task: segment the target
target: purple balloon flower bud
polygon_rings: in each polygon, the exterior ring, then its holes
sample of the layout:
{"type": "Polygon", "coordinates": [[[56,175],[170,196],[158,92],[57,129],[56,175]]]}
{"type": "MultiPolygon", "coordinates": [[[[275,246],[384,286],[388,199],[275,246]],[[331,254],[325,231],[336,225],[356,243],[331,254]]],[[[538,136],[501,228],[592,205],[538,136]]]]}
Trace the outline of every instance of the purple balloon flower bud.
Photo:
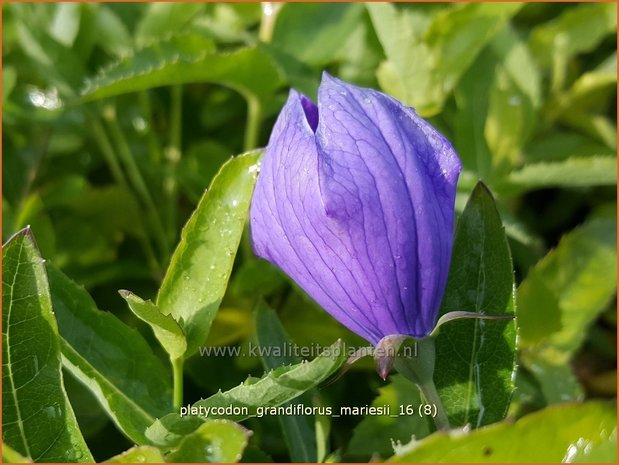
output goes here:
{"type": "Polygon", "coordinates": [[[409,107],[378,91],[353,86],[324,73],[318,93],[318,105],[293,89],[279,116],[264,155],[250,210],[252,240],[255,253],[279,267],[336,319],[374,345],[385,336],[396,334],[424,337],[433,329],[447,280],[453,241],[454,206],[457,180],[461,169],[460,160],[449,142],[409,107]]]}

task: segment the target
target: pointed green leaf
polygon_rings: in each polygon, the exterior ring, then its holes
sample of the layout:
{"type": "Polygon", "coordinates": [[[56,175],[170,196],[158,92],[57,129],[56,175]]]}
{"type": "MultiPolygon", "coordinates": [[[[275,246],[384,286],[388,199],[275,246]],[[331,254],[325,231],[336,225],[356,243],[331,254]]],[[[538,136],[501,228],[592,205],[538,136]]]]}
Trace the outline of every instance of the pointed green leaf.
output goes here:
{"type": "Polygon", "coordinates": [[[581,187],[603,185],[613,185],[617,183],[617,158],[613,156],[592,156],[588,157],[575,157],[560,161],[532,163],[510,173],[507,178],[497,185],[497,189],[503,194],[512,195],[535,189],[554,187],[581,187]]]}
{"type": "MultiPolygon", "coordinates": [[[[582,449],[597,448],[616,440],[617,420],[615,406],[601,402],[590,402],[583,404],[564,404],[550,407],[522,418],[514,423],[502,422],[467,433],[436,433],[421,441],[414,441],[403,449],[408,449],[391,458],[388,462],[415,463],[431,462],[440,463],[446,462],[477,463],[550,463],[569,462],[578,457],[582,449]]],[[[617,459],[616,449],[613,449],[608,462],[615,463],[617,459]]]]}
{"type": "Polygon", "coordinates": [[[203,424],[194,432],[185,436],[176,449],[166,456],[166,461],[173,463],[233,463],[239,461],[248,442],[251,432],[234,422],[227,420],[212,420],[203,424]]]}
{"type": "Polygon", "coordinates": [[[191,408],[204,415],[209,412],[207,416],[198,416],[193,414],[182,416],[176,413],[170,414],[156,421],[147,431],[148,438],[159,446],[168,447],[177,445],[183,436],[192,432],[209,419],[223,418],[239,421],[256,416],[258,407],[273,407],[281,405],[295,398],[318,385],[336,371],[345,361],[347,357],[342,342],[338,341],[313,360],[290,366],[283,366],[270,372],[260,379],[252,378],[226,392],[221,392],[193,404],[191,408]],[[210,409],[230,408],[235,407],[237,411],[223,412],[211,412],[210,409]]]}
{"type": "Polygon", "coordinates": [[[3,273],[2,290],[2,429],[3,441],[16,452],[29,460],[45,462],[92,462],[93,458],[85,443],[63,386],[58,328],[52,309],[48,281],[43,260],[40,256],[30,229],[26,228],[14,235],[2,248],[3,273]]]}
{"type": "Polygon", "coordinates": [[[172,391],[170,383],[170,370],[166,370],[142,336],[136,330],[125,325],[111,313],[100,311],[85,289],[76,284],[55,267],[47,265],[52,300],[60,331],[63,365],[92,392],[113,421],[124,434],[137,444],[148,443],[143,431],[157,418],[172,411],[172,391]]]}
{"type": "MultiPolygon", "coordinates": [[[[286,353],[285,349],[290,342],[281,323],[274,310],[267,306],[265,302],[261,300],[256,307],[255,314],[256,337],[258,345],[266,349],[261,355],[264,368],[268,370],[275,369],[283,365],[296,363],[300,361],[295,357],[278,354],[286,353]],[[282,352],[277,352],[271,349],[280,347],[282,352]]],[[[278,417],[290,455],[290,460],[294,462],[317,462],[316,437],[314,427],[314,415],[291,416],[283,415],[278,417]]],[[[312,400],[308,393],[304,393],[297,401],[290,402],[294,404],[301,403],[305,405],[312,405],[312,400]]]]}
{"type": "Polygon", "coordinates": [[[172,360],[179,358],[185,353],[187,346],[185,336],[181,328],[171,315],[164,315],[152,301],[145,301],[129,291],[122,290],[118,292],[127,302],[130,309],[137,317],[151,326],[157,338],[172,360]]]}
{"type": "Polygon", "coordinates": [[[182,327],[187,339],[187,356],[193,354],[206,339],[216,312],[224,295],[246,219],[262,151],[253,151],[233,158],[224,165],[216,176],[181,233],[181,240],[174,253],[157,297],[157,305],[163,314],[171,314],[182,327]]]}
{"type": "MultiPolygon", "coordinates": [[[[436,358],[435,381],[452,426],[462,426],[468,424],[477,427],[498,421],[505,417],[513,390],[512,376],[515,366],[515,347],[516,335],[514,320],[495,321],[466,319],[450,322],[441,327],[436,342],[436,358]]],[[[462,311],[481,313],[485,315],[514,315],[514,279],[510,253],[502,223],[491,194],[481,182],[477,184],[457,225],[447,287],[443,300],[441,312],[462,311]]]]}
{"type": "Polygon", "coordinates": [[[152,446],[136,446],[107,460],[106,463],[164,463],[164,458],[160,450],[152,446]]]}
{"type": "Polygon", "coordinates": [[[163,86],[199,82],[215,82],[232,88],[246,96],[253,96],[260,99],[271,96],[282,83],[280,74],[267,52],[259,48],[244,48],[229,52],[215,52],[211,41],[198,35],[186,34],[161,41],[139,50],[102,70],[88,82],[82,92],[82,100],[86,101],[163,86]]]}

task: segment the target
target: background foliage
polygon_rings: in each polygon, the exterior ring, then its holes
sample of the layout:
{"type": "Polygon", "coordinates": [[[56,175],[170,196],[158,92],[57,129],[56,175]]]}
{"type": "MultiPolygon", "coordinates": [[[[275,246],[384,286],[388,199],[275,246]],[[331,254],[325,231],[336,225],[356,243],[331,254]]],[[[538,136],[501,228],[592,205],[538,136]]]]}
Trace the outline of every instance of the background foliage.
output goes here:
{"type": "MultiPolygon", "coordinates": [[[[23,394],[34,415],[30,427],[60,424],[76,456],[59,456],[35,441],[28,450],[3,427],[4,460],[17,460],[21,454],[42,460],[105,460],[130,448],[118,461],[163,461],[174,461],[353,460],[386,459],[416,461],[616,460],[616,408],[606,400],[616,398],[616,5],[612,3],[567,4],[276,4],[173,3],[133,4],[3,4],[3,157],[2,242],[29,224],[32,232],[19,234],[3,252],[3,268],[19,275],[21,281],[3,282],[3,333],[3,380],[8,346],[31,338],[8,309],[19,300],[37,319],[39,343],[21,355],[20,370],[10,378],[30,383],[23,394]],[[249,341],[331,345],[337,339],[358,347],[364,344],[332,319],[277,270],[254,257],[243,224],[259,153],[250,153],[226,165],[197,210],[168,269],[185,224],[219,169],[234,154],[262,146],[291,86],[315,98],[322,69],[353,83],[383,90],[417,109],[452,141],[465,166],[458,188],[457,209],[461,214],[479,178],[492,191],[505,231],[515,271],[516,295],[505,295],[500,310],[517,308],[518,344],[516,385],[507,420],[459,437],[427,436],[432,428],[420,417],[250,418],[240,426],[231,419],[188,425],[168,415],[172,410],[172,377],[164,349],[194,354],[200,345],[247,347],[249,341]],[[37,382],[47,386],[54,405],[36,405],[37,382]],[[515,450],[512,445],[552,431],[558,441],[551,446],[537,439],[515,450]],[[191,455],[205,443],[211,447],[207,456],[191,455]],[[226,447],[212,446],[225,437],[226,447]]],[[[420,402],[417,391],[397,374],[383,384],[365,359],[334,384],[315,387],[343,361],[322,357],[309,364],[278,369],[260,381],[250,379],[242,389],[234,388],[248,377],[299,360],[250,357],[199,357],[187,357],[184,368],[184,403],[238,401],[271,391],[265,403],[302,402],[307,405],[397,405],[420,402]],[[270,382],[285,387],[273,393],[270,382]]],[[[480,230],[497,246],[490,251],[502,265],[481,261],[479,266],[510,290],[513,280],[503,269],[510,259],[491,198],[477,196],[458,237],[464,242],[453,260],[471,263],[466,251],[480,230]]],[[[451,333],[459,348],[439,347],[438,373],[488,369],[487,356],[462,342],[469,330],[455,325],[451,333]],[[466,365],[449,368],[450,351],[472,354],[466,365]]],[[[500,419],[491,397],[512,382],[510,372],[477,387],[480,402],[450,416],[461,424],[488,408],[486,424],[500,419]]],[[[449,406],[469,385],[456,383],[453,377],[436,381],[449,406]]],[[[8,419],[15,386],[3,381],[3,420],[8,419]]],[[[468,298],[451,286],[444,302],[466,307],[468,298]]],[[[515,349],[507,344],[501,351],[508,359],[515,349]]],[[[492,337],[513,337],[513,327],[492,337]]]]}

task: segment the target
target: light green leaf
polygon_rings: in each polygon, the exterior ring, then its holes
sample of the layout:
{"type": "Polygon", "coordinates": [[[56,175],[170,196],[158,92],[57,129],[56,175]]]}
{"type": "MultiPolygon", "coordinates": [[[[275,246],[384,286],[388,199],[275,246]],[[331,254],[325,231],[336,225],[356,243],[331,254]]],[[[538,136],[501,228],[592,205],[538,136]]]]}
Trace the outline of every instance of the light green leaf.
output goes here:
{"type": "Polygon", "coordinates": [[[555,59],[557,54],[569,58],[576,54],[590,51],[596,47],[606,36],[616,31],[617,23],[617,5],[613,3],[601,3],[580,4],[568,7],[559,17],[549,22],[543,23],[532,31],[530,38],[530,49],[536,53],[539,60],[544,64],[549,64],[555,59]]]}
{"type": "Polygon", "coordinates": [[[432,9],[425,4],[399,10],[394,5],[371,3],[367,6],[378,37],[385,51],[387,59],[378,70],[377,77],[382,88],[408,105],[413,106],[423,116],[432,116],[440,111],[445,101],[463,74],[483,48],[521,7],[518,3],[471,3],[444,8],[432,16],[432,9]]]}
{"type": "Polygon", "coordinates": [[[181,233],[181,240],[174,253],[157,297],[157,305],[164,315],[171,314],[181,326],[187,338],[187,356],[193,354],[206,339],[216,312],[224,295],[246,219],[262,151],[253,151],[233,158],[224,165],[216,176],[181,233]]]}
{"type": "Polygon", "coordinates": [[[418,389],[401,375],[390,376],[391,383],[379,389],[379,395],[372,401],[372,406],[381,407],[388,405],[390,409],[390,415],[374,415],[365,417],[355,428],[347,449],[347,457],[355,461],[365,461],[379,457],[387,458],[394,453],[394,444],[401,443],[408,443],[413,435],[417,440],[429,435],[430,430],[426,420],[416,414],[406,414],[406,406],[412,406],[417,409],[421,401],[418,389]],[[404,408],[404,415],[399,415],[401,408],[404,408]]]}
{"type": "Polygon", "coordinates": [[[111,313],[99,311],[92,299],[84,289],[76,284],[53,266],[47,265],[52,301],[60,330],[63,365],[91,391],[120,430],[137,444],[148,444],[143,432],[156,418],[172,411],[172,393],[169,370],[165,369],[148,344],[136,330],[125,325],[111,313]]]}
{"type": "Polygon", "coordinates": [[[536,120],[536,114],[531,100],[519,87],[500,64],[495,71],[494,78],[494,83],[490,91],[489,107],[484,129],[484,135],[492,155],[492,163],[494,171],[507,172],[518,162],[521,148],[526,142],[535,126],[536,120]]]}
{"type": "MultiPolygon", "coordinates": [[[[516,333],[514,320],[494,321],[471,319],[450,322],[441,327],[436,343],[435,383],[453,427],[469,424],[478,427],[501,420],[505,417],[513,390],[513,373],[515,366],[515,353],[516,333]]],[[[483,184],[479,183],[474,190],[458,223],[455,235],[450,272],[441,310],[442,314],[452,311],[464,311],[480,313],[487,315],[514,315],[514,280],[510,252],[501,220],[491,194],[483,184]]]]}
{"type": "Polygon", "coordinates": [[[212,420],[201,425],[197,430],[183,438],[176,449],[166,456],[166,461],[173,463],[233,463],[239,461],[248,442],[251,431],[247,430],[241,426],[229,420],[212,420]]]}
{"type": "Polygon", "coordinates": [[[145,12],[137,26],[135,35],[138,45],[143,45],[149,42],[154,41],[165,35],[177,34],[183,31],[194,17],[204,10],[204,4],[200,3],[166,2],[157,2],[146,5],[145,12]]]}
{"type": "MultiPolygon", "coordinates": [[[[506,462],[519,463],[555,463],[567,461],[576,456],[579,450],[588,446],[597,447],[611,440],[617,427],[617,420],[615,407],[607,403],[599,402],[589,402],[584,404],[566,404],[550,407],[538,412],[525,416],[514,423],[502,422],[468,433],[436,433],[422,441],[410,443],[403,452],[391,458],[388,462],[405,462],[409,463],[432,462],[459,462],[494,463],[506,462]],[[548,441],[542,438],[553,438],[548,441]]],[[[616,462],[616,450],[613,458],[612,462],[616,462]]]]}
{"type": "Polygon", "coordinates": [[[107,460],[106,463],[164,463],[164,458],[160,450],[152,446],[136,446],[107,460]]]}
{"type": "Polygon", "coordinates": [[[570,399],[578,399],[583,395],[571,370],[569,362],[571,357],[581,345],[587,333],[588,327],[605,308],[616,293],[617,265],[616,238],[616,218],[599,218],[588,222],[563,237],[556,249],[547,254],[527,275],[518,290],[518,318],[520,330],[520,345],[522,349],[522,362],[537,378],[547,403],[570,399]]]}
{"type": "Polygon", "coordinates": [[[32,463],[31,461],[17,452],[12,448],[3,442],[2,445],[2,463],[32,463]]]}
{"type": "Polygon", "coordinates": [[[578,463],[615,463],[617,460],[617,433],[616,428],[611,435],[610,439],[597,444],[586,443],[585,441],[577,441],[574,448],[570,450],[570,452],[575,451],[565,462],[578,463]]]}
{"type": "Polygon", "coordinates": [[[152,301],[145,301],[129,291],[123,290],[118,292],[127,302],[130,309],[137,317],[151,326],[158,340],[169,355],[172,361],[180,357],[185,353],[187,346],[185,336],[181,328],[171,315],[164,315],[152,301]]]}
{"type": "Polygon", "coordinates": [[[211,41],[198,35],[187,34],[173,37],[166,41],[159,42],[139,50],[102,70],[92,79],[87,81],[82,93],[82,100],[86,101],[163,86],[196,82],[215,82],[234,89],[246,97],[255,97],[263,100],[274,93],[282,84],[281,76],[266,52],[260,48],[244,48],[231,52],[215,52],[211,41]]]}
{"type": "Polygon", "coordinates": [[[497,183],[497,188],[501,193],[513,195],[524,191],[552,187],[583,187],[601,185],[614,185],[617,181],[617,157],[591,156],[589,157],[574,157],[562,161],[531,163],[518,170],[511,172],[504,181],[497,183]]]}
{"type": "Polygon", "coordinates": [[[551,347],[567,357],[574,353],[580,346],[585,336],[587,327],[607,305],[615,293],[617,276],[616,223],[614,219],[599,218],[586,223],[563,237],[556,249],[547,254],[528,274],[518,289],[519,323],[522,347],[537,352],[537,346],[551,347]]]}
{"type": "Polygon", "coordinates": [[[55,13],[49,31],[50,36],[57,40],[60,43],[67,47],[72,47],[73,44],[78,34],[80,26],[81,12],[82,5],[79,3],[64,2],[56,4],[55,13]]]}
{"type": "Polygon", "coordinates": [[[271,43],[301,61],[313,65],[326,65],[334,59],[357,24],[363,11],[363,5],[352,3],[289,3],[283,5],[277,16],[271,43]]]}
{"type": "Polygon", "coordinates": [[[221,392],[193,404],[191,408],[203,416],[192,415],[184,416],[174,413],[157,420],[147,431],[148,438],[159,446],[170,447],[177,445],[184,435],[191,433],[208,420],[222,418],[240,421],[257,415],[259,407],[273,407],[281,405],[295,398],[318,385],[330,376],[343,364],[347,357],[342,342],[338,341],[312,361],[290,366],[283,366],[270,372],[260,379],[252,378],[226,392],[221,392]],[[222,409],[236,407],[236,411],[223,412],[211,411],[211,409],[222,409]]]}
{"type": "Polygon", "coordinates": [[[5,103],[12,91],[16,83],[17,79],[17,73],[14,67],[8,66],[3,66],[2,71],[2,102],[5,103]]]}
{"type": "MultiPolygon", "coordinates": [[[[264,348],[261,358],[265,369],[270,370],[275,369],[283,365],[298,363],[300,361],[295,357],[286,355],[286,348],[290,342],[276,313],[261,300],[255,310],[256,339],[259,346],[264,348]],[[280,347],[282,351],[278,352],[272,349],[280,347]]],[[[314,428],[314,415],[291,416],[283,415],[278,417],[290,455],[290,461],[295,462],[317,462],[317,455],[316,436],[314,428]]],[[[290,402],[294,404],[312,405],[312,399],[306,392],[296,401],[290,402]]]]}
{"type": "Polygon", "coordinates": [[[97,31],[96,35],[96,39],[101,47],[112,55],[121,56],[130,53],[133,45],[133,41],[124,23],[120,19],[109,7],[102,3],[98,3],[94,14],[95,26],[97,31]]]}
{"type": "Polygon", "coordinates": [[[2,431],[3,441],[20,455],[32,461],[51,462],[92,462],[93,458],[85,443],[63,386],[58,326],[54,317],[45,267],[29,228],[25,228],[12,237],[2,248],[3,275],[2,286],[2,431]]]}
{"type": "Polygon", "coordinates": [[[536,137],[524,150],[527,163],[559,161],[571,158],[582,158],[595,156],[606,157],[616,156],[616,153],[607,146],[598,142],[591,138],[575,132],[561,131],[554,131],[542,137],[536,137]]]}

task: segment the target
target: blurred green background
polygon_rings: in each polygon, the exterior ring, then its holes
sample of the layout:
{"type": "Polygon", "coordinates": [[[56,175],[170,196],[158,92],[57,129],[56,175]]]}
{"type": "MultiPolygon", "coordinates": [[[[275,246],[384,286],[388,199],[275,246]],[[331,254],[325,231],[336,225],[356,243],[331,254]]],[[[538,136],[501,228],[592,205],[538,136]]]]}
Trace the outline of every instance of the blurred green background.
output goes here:
{"type": "MultiPolygon", "coordinates": [[[[129,289],[146,298],[154,297],[183,225],[216,171],[230,156],[267,143],[269,132],[291,86],[314,98],[322,70],[359,85],[381,89],[415,108],[451,140],[464,163],[457,203],[460,212],[478,178],[493,191],[510,241],[518,285],[520,344],[517,388],[509,415],[515,417],[561,402],[616,397],[616,3],[353,4],[159,3],[4,3],[2,56],[3,154],[2,240],[30,223],[43,256],[89,290],[98,305],[137,327],[157,347],[147,327],[131,315],[116,290],[129,289]]],[[[251,310],[259,293],[267,298],[296,344],[331,344],[338,336],[355,345],[363,345],[300,292],[278,270],[252,256],[248,237],[244,238],[226,296],[208,341],[212,345],[246,345],[253,335],[251,310]]],[[[392,455],[391,438],[407,442],[414,424],[347,417],[330,424],[333,460],[365,460],[392,455]]],[[[196,356],[187,365],[186,398],[188,402],[240,383],[249,374],[262,374],[260,360],[249,357],[204,359],[196,356]]],[[[104,459],[130,446],[103,413],[92,396],[67,374],[67,388],[86,439],[97,459],[104,459]]],[[[362,362],[336,383],[320,390],[327,404],[365,405],[380,395],[387,402],[400,402],[409,395],[398,381],[384,387],[368,362],[362,362]]],[[[253,441],[274,460],[288,460],[276,419],[265,418],[248,422],[255,433],[253,441]]]]}

